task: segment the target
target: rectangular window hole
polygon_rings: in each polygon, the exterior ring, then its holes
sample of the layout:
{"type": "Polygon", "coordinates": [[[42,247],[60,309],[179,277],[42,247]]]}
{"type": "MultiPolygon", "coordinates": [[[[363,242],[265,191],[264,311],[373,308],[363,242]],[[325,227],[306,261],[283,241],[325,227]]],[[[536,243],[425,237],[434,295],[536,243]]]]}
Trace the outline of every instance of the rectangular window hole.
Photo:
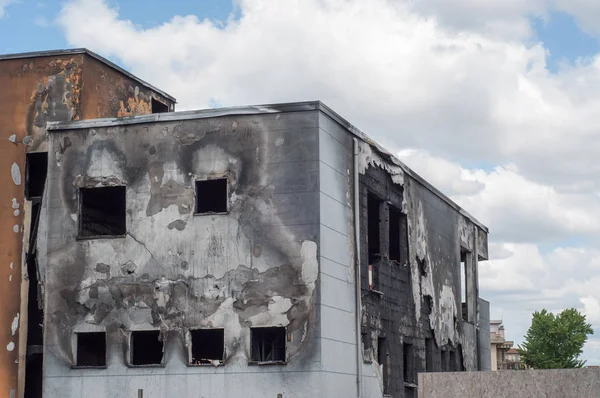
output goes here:
{"type": "Polygon", "coordinates": [[[111,187],[85,188],[80,188],[80,219],[79,217],[80,228],[79,237],[84,238],[99,237],[122,236],[126,234],[126,186],[113,186],[111,187]]]}
{"type": "Polygon", "coordinates": [[[259,328],[251,328],[251,361],[257,363],[284,363],[286,359],[286,353],[285,342],[286,332],[284,327],[263,327],[259,328]]]}
{"type": "Polygon", "coordinates": [[[461,251],[461,259],[460,270],[461,282],[460,280],[461,286],[461,315],[463,320],[466,321],[468,318],[468,299],[467,301],[468,289],[467,283],[468,281],[467,276],[467,272],[469,253],[465,252],[466,251],[461,251]]]}
{"type": "Polygon", "coordinates": [[[389,257],[391,261],[401,262],[401,211],[391,206],[389,208],[389,257]]]}
{"type": "Polygon", "coordinates": [[[447,355],[447,351],[446,350],[442,350],[441,353],[441,367],[443,372],[447,371],[448,369],[447,355]]]}
{"type": "Polygon", "coordinates": [[[26,174],[25,195],[27,199],[38,198],[42,197],[47,176],[48,160],[47,152],[26,153],[26,174]]]}
{"type": "Polygon", "coordinates": [[[216,179],[212,180],[208,180],[196,181],[196,214],[224,213],[228,211],[228,188],[227,179],[216,179]]]}
{"type": "Polygon", "coordinates": [[[457,369],[457,364],[456,352],[453,348],[451,351],[450,349],[450,356],[449,354],[450,359],[450,363],[449,370],[452,371],[456,371],[457,369]]]}
{"type": "Polygon", "coordinates": [[[404,383],[414,383],[413,376],[414,372],[413,371],[413,348],[412,344],[403,343],[403,361],[404,383]]]}
{"type": "Polygon", "coordinates": [[[367,202],[368,234],[367,238],[368,240],[368,258],[369,264],[373,264],[379,259],[380,253],[380,208],[381,200],[373,194],[368,194],[367,202]]]}
{"type": "Polygon", "coordinates": [[[89,333],[77,333],[76,367],[106,367],[106,332],[91,332],[89,333]]]}
{"type": "Polygon", "coordinates": [[[209,365],[222,364],[224,357],[224,329],[196,329],[190,330],[191,342],[191,365],[209,365]]]}
{"type": "Polygon", "coordinates": [[[159,366],[163,364],[164,348],[164,343],[160,338],[160,331],[156,330],[157,331],[135,331],[131,332],[130,349],[130,355],[131,365],[136,366],[159,366]]]}
{"type": "Polygon", "coordinates": [[[434,339],[429,338],[425,340],[426,358],[426,372],[433,372],[434,370],[434,359],[435,343],[434,339]]]}
{"type": "Polygon", "coordinates": [[[151,103],[152,111],[153,115],[155,113],[162,113],[169,112],[169,107],[168,105],[156,100],[157,99],[152,98],[151,103]]]}

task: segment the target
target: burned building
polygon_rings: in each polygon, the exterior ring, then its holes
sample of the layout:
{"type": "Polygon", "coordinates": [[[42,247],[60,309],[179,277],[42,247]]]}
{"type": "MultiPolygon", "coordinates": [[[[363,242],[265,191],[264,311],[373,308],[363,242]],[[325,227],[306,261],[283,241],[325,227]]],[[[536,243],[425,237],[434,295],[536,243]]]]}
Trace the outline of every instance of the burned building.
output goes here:
{"type": "Polygon", "coordinates": [[[482,335],[490,334],[486,303],[478,298],[477,261],[487,259],[487,228],[320,101],[157,114],[120,118],[48,123],[48,174],[38,229],[44,230],[44,397],[295,397],[416,397],[417,372],[472,371],[489,367],[483,353],[482,335]]]}
{"type": "Polygon", "coordinates": [[[44,198],[48,152],[47,122],[79,120],[106,117],[120,117],[174,111],[175,99],[98,55],[85,49],[75,49],[31,53],[0,55],[0,86],[3,95],[0,101],[0,167],[3,171],[0,178],[3,188],[0,194],[0,223],[3,229],[0,235],[0,336],[0,397],[41,397],[42,338],[44,279],[46,264],[46,208],[44,198]]]}

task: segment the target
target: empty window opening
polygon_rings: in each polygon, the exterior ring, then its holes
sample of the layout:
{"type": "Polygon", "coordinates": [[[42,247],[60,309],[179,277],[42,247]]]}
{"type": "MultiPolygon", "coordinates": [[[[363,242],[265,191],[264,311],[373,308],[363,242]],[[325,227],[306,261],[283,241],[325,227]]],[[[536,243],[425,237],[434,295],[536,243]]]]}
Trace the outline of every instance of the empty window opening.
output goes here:
{"type": "Polygon", "coordinates": [[[391,206],[389,208],[389,256],[390,260],[399,262],[402,260],[401,255],[401,212],[397,209],[391,206]]]}
{"type": "Polygon", "coordinates": [[[196,214],[219,213],[223,213],[228,211],[228,204],[227,179],[216,179],[210,180],[196,181],[196,214]]]}
{"type": "Polygon", "coordinates": [[[131,357],[131,364],[137,366],[162,365],[164,352],[164,343],[161,339],[160,335],[160,331],[135,331],[131,332],[131,345],[130,349],[131,357]]]}
{"type": "Polygon", "coordinates": [[[251,358],[253,362],[266,363],[278,363],[285,362],[286,357],[285,346],[285,342],[286,332],[284,327],[265,327],[261,328],[251,328],[251,358]]]}
{"type": "Polygon", "coordinates": [[[169,106],[153,98],[152,97],[151,103],[152,111],[153,115],[155,113],[162,113],[169,112],[169,106]]]}
{"type": "Polygon", "coordinates": [[[416,259],[419,271],[420,276],[425,276],[427,273],[427,268],[426,259],[421,260],[417,257],[416,259]]]}
{"type": "Polygon", "coordinates": [[[92,332],[90,333],[77,333],[76,367],[106,367],[106,332],[92,332]]]}
{"type": "Polygon", "coordinates": [[[26,372],[24,398],[37,398],[42,397],[43,373],[42,374],[43,364],[43,356],[40,352],[39,354],[27,355],[26,360],[26,372]]]}
{"type": "Polygon", "coordinates": [[[458,366],[459,371],[465,371],[466,369],[464,365],[464,359],[462,351],[462,345],[459,344],[458,347],[458,352],[459,364],[459,368],[458,366]]]}
{"type": "Polygon", "coordinates": [[[403,367],[404,383],[414,383],[414,374],[413,369],[414,365],[413,362],[414,358],[413,357],[413,348],[412,344],[403,343],[403,367]]]}
{"type": "Polygon", "coordinates": [[[372,194],[368,194],[367,204],[368,230],[368,260],[369,264],[375,263],[378,259],[380,255],[380,206],[381,200],[372,194]]]}
{"type": "Polygon", "coordinates": [[[461,311],[462,319],[466,321],[468,318],[468,299],[467,301],[468,293],[467,282],[468,280],[467,275],[467,271],[469,255],[466,251],[461,251],[460,277],[461,277],[460,283],[461,283],[461,311]]]}
{"type": "Polygon", "coordinates": [[[35,153],[26,153],[26,174],[25,195],[27,199],[38,198],[42,197],[46,180],[48,163],[48,156],[46,152],[39,152],[35,153]]]}
{"type": "Polygon", "coordinates": [[[224,358],[224,329],[196,329],[194,330],[190,330],[191,342],[191,364],[198,365],[222,363],[224,358]]]}
{"type": "Polygon", "coordinates": [[[447,357],[447,353],[446,350],[442,350],[441,353],[441,367],[443,372],[447,371],[448,369],[447,357]]]}
{"type": "Polygon", "coordinates": [[[383,379],[383,390],[384,394],[388,394],[388,370],[387,351],[385,342],[385,338],[378,337],[378,350],[377,354],[378,358],[378,362],[383,379]]]}
{"type": "Polygon", "coordinates": [[[429,338],[425,340],[426,360],[426,372],[433,372],[434,370],[434,358],[435,346],[435,342],[433,339],[429,338]]]}
{"type": "Polygon", "coordinates": [[[450,359],[450,363],[449,370],[452,371],[452,372],[457,370],[457,361],[456,352],[453,348],[453,350],[450,350],[450,356],[449,354],[450,359]]]}
{"type": "Polygon", "coordinates": [[[126,234],[126,186],[115,186],[113,187],[87,188],[80,189],[80,237],[122,236],[126,234]]]}

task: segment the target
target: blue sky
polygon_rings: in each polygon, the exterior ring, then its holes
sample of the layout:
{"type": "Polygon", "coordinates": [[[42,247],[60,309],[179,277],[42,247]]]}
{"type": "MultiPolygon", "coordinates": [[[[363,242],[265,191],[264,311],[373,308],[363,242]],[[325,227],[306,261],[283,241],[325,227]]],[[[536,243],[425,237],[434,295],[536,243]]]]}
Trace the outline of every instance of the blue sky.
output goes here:
{"type": "MultiPolygon", "coordinates": [[[[60,11],[63,0],[45,0],[40,1],[28,0],[22,0],[6,7],[4,18],[0,19],[0,37],[5,39],[0,39],[0,54],[66,48],[70,47],[65,39],[61,28],[53,23],[60,11]]],[[[143,0],[119,1],[111,0],[107,2],[112,6],[118,6],[120,17],[131,20],[140,27],[148,28],[166,22],[176,15],[194,15],[201,19],[207,19],[226,21],[231,12],[235,10],[232,0],[189,0],[177,1],[143,0]]]]}

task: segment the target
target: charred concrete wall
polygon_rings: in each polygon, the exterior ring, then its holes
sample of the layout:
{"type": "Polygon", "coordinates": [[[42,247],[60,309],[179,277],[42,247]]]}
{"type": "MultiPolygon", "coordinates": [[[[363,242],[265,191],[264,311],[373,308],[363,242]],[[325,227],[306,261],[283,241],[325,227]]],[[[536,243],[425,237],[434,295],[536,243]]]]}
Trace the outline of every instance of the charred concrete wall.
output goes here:
{"type": "Polygon", "coordinates": [[[319,119],[320,135],[319,143],[321,194],[321,342],[324,379],[337,389],[326,396],[356,396],[357,358],[356,354],[355,255],[354,221],[358,221],[360,227],[361,307],[359,311],[362,340],[359,348],[362,376],[360,386],[362,397],[416,397],[418,372],[478,370],[477,261],[487,257],[487,230],[414,173],[387,154],[343,119],[330,112],[322,112],[319,119]],[[357,138],[359,185],[358,220],[354,219],[353,138],[357,138]],[[461,299],[461,258],[468,272],[465,279],[469,287],[463,313],[461,299]]]}
{"type": "Polygon", "coordinates": [[[318,112],[267,113],[203,118],[165,122],[51,131],[48,184],[48,265],[46,271],[46,293],[44,397],[131,397],[143,390],[144,397],[189,396],[233,397],[240,396],[272,397],[283,396],[321,396],[320,351],[318,278],[319,206],[320,201],[318,112]],[[81,189],[107,186],[124,186],[126,190],[126,234],[110,239],[79,239],[81,189]],[[186,330],[199,327],[224,328],[225,358],[223,367],[188,366],[186,330]],[[250,327],[283,325],[286,329],[286,365],[250,366],[250,327]],[[159,330],[165,345],[164,367],[131,367],[128,358],[128,334],[133,330],[159,330]],[[105,369],[75,369],[74,332],[105,331],[107,335],[107,361],[105,369]],[[227,178],[228,211],[222,214],[195,215],[195,182],[214,178],[227,178]]]}
{"type": "MultiPolygon", "coordinates": [[[[41,296],[42,286],[38,284],[38,276],[42,277],[45,264],[45,239],[37,239],[39,234],[44,235],[45,231],[38,228],[38,219],[43,217],[46,207],[39,192],[34,199],[26,193],[32,176],[43,189],[46,168],[28,164],[26,154],[45,153],[48,147],[46,122],[78,120],[83,118],[114,117],[119,115],[122,105],[129,114],[151,114],[151,108],[139,105],[138,99],[157,99],[171,108],[175,99],[154,89],[116,67],[102,62],[85,49],[24,54],[0,55],[0,85],[4,94],[0,100],[0,167],[5,170],[0,181],[5,188],[0,196],[0,220],[6,229],[0,236],[0,300],[4,306],[0,314],[0,396],[22,397],[25,389],[25,364],[29,365],[33,357],[41,353],[41,296]],[[94,79],[99,74],[111,79],[94,79]],[[84,74],[88,80],[84,85],[84,74]]],[[[35,379],[32,385],[38,387],[41,382],[33,372],[29,372],[35,379]]],[[[36,359],[34,367],[41,367],[41,359],[36,359]]],[[[28,396],[40,396],[37,390],[28,396]]]]}
{"type": "Polygon", "coordinates": [[[417,373],[426,372],[478,370],[477,333],[477,258],[485,258],[478,253],[487,249],[486,230],[460,212],[458,208],[400,164],[367,141],[361,141],[359,146],[361,253],[362,329],[365,362],[372,363],[370,373],[377,376],[382,393],[396,397],[416,397],[417,373]],[[465,274],[466,296],[461,304],[461,259],[465,274]],[[478,242],[476,236],[486,240],[478,242]]]}

